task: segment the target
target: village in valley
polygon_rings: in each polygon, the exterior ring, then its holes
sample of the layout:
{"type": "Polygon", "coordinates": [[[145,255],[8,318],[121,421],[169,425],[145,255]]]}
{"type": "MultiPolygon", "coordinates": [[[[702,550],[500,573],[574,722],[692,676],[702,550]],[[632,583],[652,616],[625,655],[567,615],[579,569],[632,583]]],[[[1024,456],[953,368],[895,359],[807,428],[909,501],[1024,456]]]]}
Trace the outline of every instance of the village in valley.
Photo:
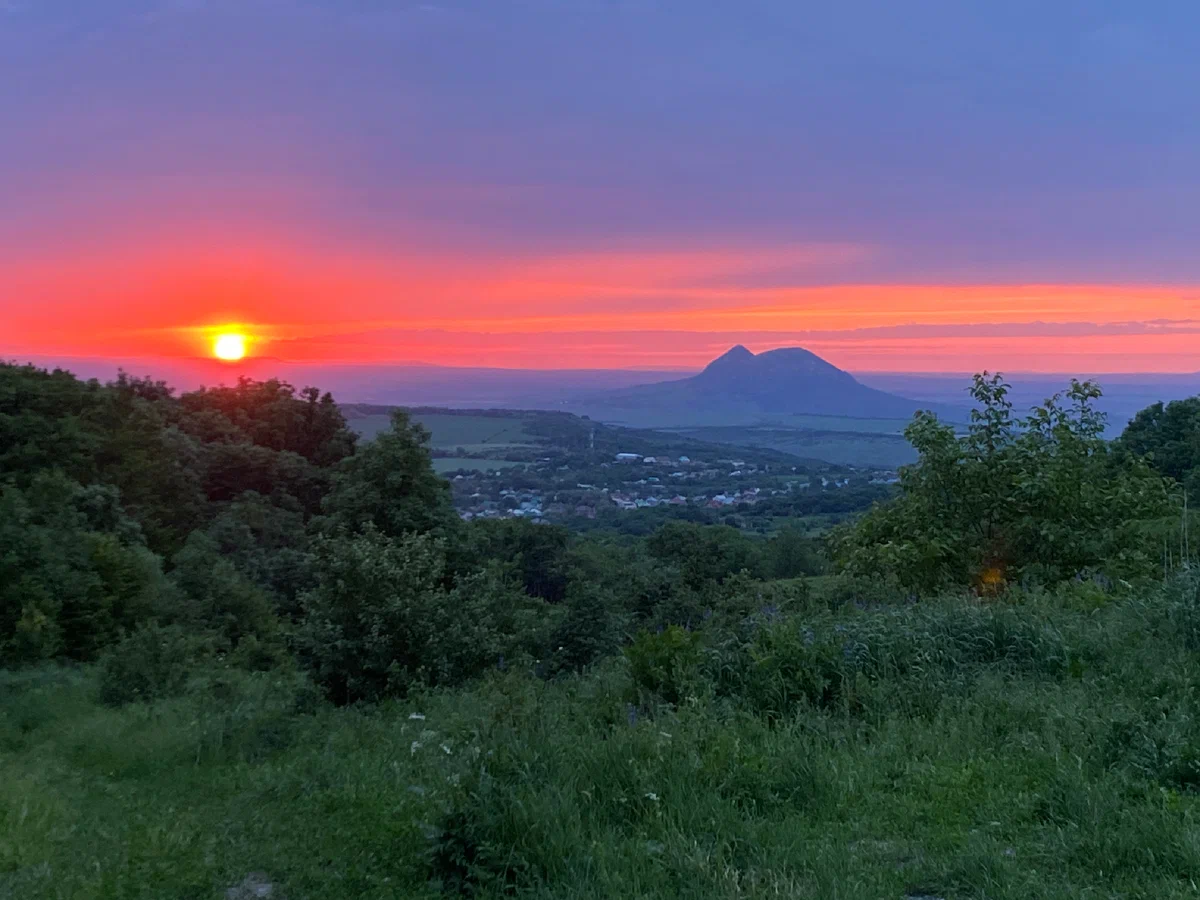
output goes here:
{"type": "Polygon", "coordinates": [[[573,519],[594,519],[607,510],[628,511],[664,508],[721,511],[747,510],[769,500],[839,491],[855,486],[882,488],[899,482],[898,472],[834,467],[820,473],[801,466],[759,464],[735,457],[707,460],[692,459],[688,456],[647,456],[623,451],[607,461],[581,471],[543,458],[520,469],[506,468],[487,471],[462,471],[450,474],[456,505],[462,518],[524,518],[535,521],[567,521],[573,519]]]}
{"type": "MultiPolygon", "coordinates": [[[[428,432],[433,467],[450,482],[456,510],[464,520],[509,519],[565,524],[579,531],[602,527],[635,533],[671,518],[723,523],[769,531],[785,519],[806,519],[818,528],[865,509],[894,493],[900,477],[896,467],[855,465],[800,456],[774,449],[710,442],[684,434],[609,425],[565,412],[499,409],[474,410],[422,407],[409,409],[412,420],[428,432]]],[[[390,423],[390,407],[343,406],[351,425],[367,440],[390,423]]]]}

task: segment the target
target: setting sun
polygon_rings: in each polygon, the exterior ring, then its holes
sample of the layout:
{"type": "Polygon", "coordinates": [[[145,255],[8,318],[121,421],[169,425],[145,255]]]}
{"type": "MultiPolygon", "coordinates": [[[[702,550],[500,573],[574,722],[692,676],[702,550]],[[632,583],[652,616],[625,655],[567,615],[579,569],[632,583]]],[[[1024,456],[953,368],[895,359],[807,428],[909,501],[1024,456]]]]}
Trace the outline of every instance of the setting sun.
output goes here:
{"type": "Polygon", "coordinates": [[[218,336],[214,342],[213,353],[219,359],[227,361],[236,361],[242,359],[246,354],[246,339],[244,335],[235,333],[226,333],[218,336]]]}

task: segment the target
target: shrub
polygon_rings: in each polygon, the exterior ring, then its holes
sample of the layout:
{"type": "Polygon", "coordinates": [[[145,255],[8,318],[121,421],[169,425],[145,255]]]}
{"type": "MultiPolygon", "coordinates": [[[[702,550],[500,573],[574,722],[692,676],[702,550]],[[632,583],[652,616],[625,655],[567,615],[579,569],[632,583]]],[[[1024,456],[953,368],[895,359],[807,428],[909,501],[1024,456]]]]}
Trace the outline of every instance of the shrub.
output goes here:
{"type": "Polygon", "coordinates": [[[318,586],[300,597],[306,615],[295,640],[302,660],[331,699],[341,704],[405,694],[416,685],[438,686],[459,683],[497,665],[502,658],[541,644],[538,602],[504,584],[503,579],[489,571],[473,574],[447,589],[445,544],[429,535],[406,535],[393,540],[368,526],[361,535],[324,538],[316,543],[318,586]]]}
{"type": "Polygon", "coordinates": [[[188,636],[178,627],[146,623],[101,655],[99,667],[99,694],[101,702],[112,707],[136,701],[150,702],[182,692],[199,652],[196,640],[188,636]]]}
{"type": "Polygon", "coordinates": [[[564,606],[561,617],[549,636],[549,673],[578,672],[605,657],[616,655],[620,650],[624,635],[620,616],[614,611],[612,600],[603,593],[576,585],[564,606]]]}
{"type": "Polygon", "coordinates": [[[642,632],[625,651],[629,663],[634,686],[637,691],[655,695],[670,703],[679,703],[685,694],[684,686],[703,657],[703,637],[699,633],[689,631],[677,625],[672,625],[657,633],[642,632]]]}

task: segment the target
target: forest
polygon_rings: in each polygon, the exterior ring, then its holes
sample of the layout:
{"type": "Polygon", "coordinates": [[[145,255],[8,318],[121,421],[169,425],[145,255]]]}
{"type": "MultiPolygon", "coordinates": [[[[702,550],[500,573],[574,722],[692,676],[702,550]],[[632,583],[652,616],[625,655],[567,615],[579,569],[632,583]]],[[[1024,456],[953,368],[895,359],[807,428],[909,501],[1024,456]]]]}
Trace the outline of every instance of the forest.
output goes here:
{"type": "Polygon", "coordinates": [[[975,376],[972,420],[965,432],[920,412],[905,431],[919,458],[869,510],[816,537],[797,525],[762,534],[725,524],[666,519],[644,534],[507,520],[462,521],[448,482],[434,472],[427,433],[402,410],[371,440],[359,440],[331,395],[270,379],[176,394],[167,384],[123,375],[107,385],[59,371],[0,364],[0,897],[732,897],[1193,897],[1200,872],[1200,397],[1145,409],[1108,442],[1096,383],[1075,381],[1031,411],[1015,411],[1001,376],[975,376]]]}

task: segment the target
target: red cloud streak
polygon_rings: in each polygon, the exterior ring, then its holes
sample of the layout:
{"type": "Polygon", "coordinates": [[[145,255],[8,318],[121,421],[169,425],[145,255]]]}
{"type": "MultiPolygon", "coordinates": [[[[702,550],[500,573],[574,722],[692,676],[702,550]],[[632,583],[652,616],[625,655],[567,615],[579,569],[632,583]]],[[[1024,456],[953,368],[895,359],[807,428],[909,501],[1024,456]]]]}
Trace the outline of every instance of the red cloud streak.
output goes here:
{"type": "Polygon", "coordinates": [[[312,362],[409,362],[536,368],[695,367],[738,340],[757,350],[800,342],[837,364],[858,371],[967,371],[982,368],[1049,372],[1200,371],[1200,333],[1186,323],[1200,319],[1200,288],[1164,285],[1017,284],[1007,285],[817,284],[833,270],[845,273],[874,252],[869,248],[837,244],[513,257],[493,255],[355,255],[333,250],[304,250],[227,239],[60,258],[0,260],[0,355],[20,356],[191,357],[207,353],[215,330],[236,325],[252,337],[254,354],[312,362]],[[1179,325],[1126,326],[1166,319],[1179,325]]]}

